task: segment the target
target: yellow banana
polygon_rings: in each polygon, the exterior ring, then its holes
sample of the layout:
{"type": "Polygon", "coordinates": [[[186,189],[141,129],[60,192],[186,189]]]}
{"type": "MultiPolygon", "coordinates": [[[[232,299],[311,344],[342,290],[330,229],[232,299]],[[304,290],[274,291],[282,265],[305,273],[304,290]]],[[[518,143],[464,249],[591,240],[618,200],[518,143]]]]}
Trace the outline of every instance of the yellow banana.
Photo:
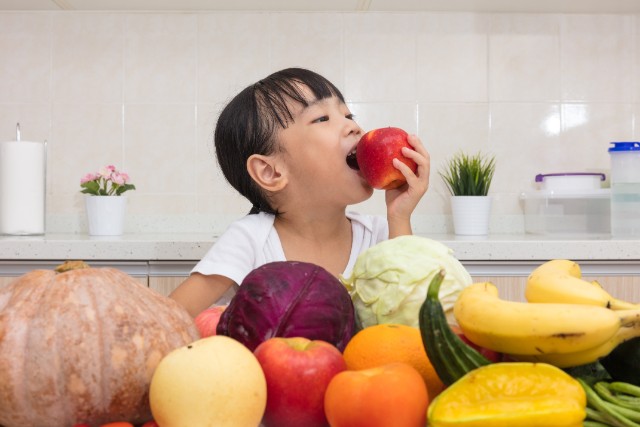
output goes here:
{"type": "Polygon", "coordinates": [[[454,315],[465,336],[477,345],[496,351],[509,354],[533,355],[552,353],[570,353],[584,351],[602,345],[616,335],[621,327],[640,319],[640,310],[616,311],[591,305],[550,303],[544,304],[507,301],[499,298],[497,289],[492,283],[475,283],[462,290],[454,305],[454,315]]]}
{"type": "Polygon", "coordinates": [[[508,356],[517,361],[536,362],[540,362],[547,363],[562,368],[578,366],[594,362],[601,358],[606,356],[621,343],[635,337],[640,336],[640,328],[637,326],[622,327],[617,334],[604,343],[593,348],[582,351],[567,353],[552,353],[532,355],[510,355],[508,356]]]}
{"type": "Polygon", "coordinates": [[[532,271],[526,283],[525,294],[527,301],[534,303],[564,303],[593,305],[618,310],[639,309],[640,305],[631,303],[614,298],[596,282],[589,282],[581,278],[581,272],[579,264],[570,260],[556,259],[544,263],[532,271]]]}

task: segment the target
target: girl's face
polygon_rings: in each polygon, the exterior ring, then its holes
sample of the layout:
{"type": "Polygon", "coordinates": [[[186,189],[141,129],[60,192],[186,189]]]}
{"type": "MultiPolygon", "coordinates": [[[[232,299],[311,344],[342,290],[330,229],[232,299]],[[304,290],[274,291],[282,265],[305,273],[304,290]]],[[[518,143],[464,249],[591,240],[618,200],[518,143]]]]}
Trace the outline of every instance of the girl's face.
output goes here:
{"type": "Polygon", "coordinates": [[[359,171],[351,168],[347,163],[347,157],[354,150],[364,132],[355,121],[347,106],[336,97],[313,101],[313,95],[306,91],[311,101],[307,107],[297,104],[292,106],[291,110],[295,120],[285,129],[280,130],[277,136],[278,142],[283,150],[283,160],[286,164],[289,177],[289,183],[294,193],[304,197],[310,202],[324,208],[326,204],[338,206],[356,204],[368,199],[373,191],[359,171]]]}

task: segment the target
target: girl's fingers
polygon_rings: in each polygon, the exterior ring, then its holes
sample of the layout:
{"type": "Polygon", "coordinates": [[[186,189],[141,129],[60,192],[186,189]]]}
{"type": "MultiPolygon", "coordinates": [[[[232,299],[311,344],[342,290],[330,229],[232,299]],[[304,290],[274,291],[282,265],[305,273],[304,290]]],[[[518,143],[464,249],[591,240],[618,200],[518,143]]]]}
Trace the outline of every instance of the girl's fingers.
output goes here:
{"type": "MultiPolygon", "coordinates": [[[[425,178],[421,178],[421,174],[416,175],[410,167],[398,159],[396,157],[393,161],[393,165],[402,173],[410,187],[416,188],[418,191],[425,192],[428,186],[428,173],[425,178]]],[[[421,167],[419,164],[418,169],[419,173],[421,167]]]]}
{"type": "Polygon", "coordinates": [[[415,135],[411,134],[410,134],[407,139],[409,143],[414,149],[416,151],[424,155],[428,155],[427,151],[421,141],[420,138],[415,135]]]}
{"type": "Polygon", "coordinates": [[[402,154],[406,157],[412,160],[420,166],[424,166],[429,164],[430,158],[429,154],[425,150],[422,153],[412,149],[403,146],[402,150],[402,154]]]}

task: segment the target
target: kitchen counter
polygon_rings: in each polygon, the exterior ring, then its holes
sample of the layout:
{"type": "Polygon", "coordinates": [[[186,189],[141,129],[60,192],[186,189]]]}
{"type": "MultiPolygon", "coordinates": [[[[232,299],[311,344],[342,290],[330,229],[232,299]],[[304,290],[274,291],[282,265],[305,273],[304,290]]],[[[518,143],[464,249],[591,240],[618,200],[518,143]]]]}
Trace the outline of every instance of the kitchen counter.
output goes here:
{"type": "MultiPolygon", "coordinates": [[[[198,261],[216,240],[217,235],[202,233],[168,233],[164,234],[150,233],[138,233],[114,237],[99,237],[82,234],[47,234],[39,236],[0,236],[0,260],[62,260],[67,259],[141,261],[198,261]]],[[[628,240],[605,238],[592,239],[578,238],[560,238],[526,234],[496,234],[478,238],[464,237],[447,234],[436,234],[427,236],[441,242],[451,248],[458,259],[462,261],[536,261],[557,258],[566,258],[574,260],[623,261],[637,261],[640,265],[640,239],[628,240]]]]}

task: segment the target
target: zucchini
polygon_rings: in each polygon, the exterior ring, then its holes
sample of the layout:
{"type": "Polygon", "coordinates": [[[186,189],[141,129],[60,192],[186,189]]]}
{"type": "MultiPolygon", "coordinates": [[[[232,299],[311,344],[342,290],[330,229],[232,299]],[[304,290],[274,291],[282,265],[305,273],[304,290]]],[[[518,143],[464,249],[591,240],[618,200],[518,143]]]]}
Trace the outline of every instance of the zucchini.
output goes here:
{"type": "Polygon", "coordinates": [[[445,314],[438,296],[441,284],[445,276],[445,270],[440,270],[431,281],[428,288],[426,298],[420,309],[419,316],[419,325],[422,339],[427,355],[437,374],[445,385],[449,386],[467,373],[481,366],[488,365],[490,361],[473,348],[468,345],[452,331],[447,322],[445,314]]]}

